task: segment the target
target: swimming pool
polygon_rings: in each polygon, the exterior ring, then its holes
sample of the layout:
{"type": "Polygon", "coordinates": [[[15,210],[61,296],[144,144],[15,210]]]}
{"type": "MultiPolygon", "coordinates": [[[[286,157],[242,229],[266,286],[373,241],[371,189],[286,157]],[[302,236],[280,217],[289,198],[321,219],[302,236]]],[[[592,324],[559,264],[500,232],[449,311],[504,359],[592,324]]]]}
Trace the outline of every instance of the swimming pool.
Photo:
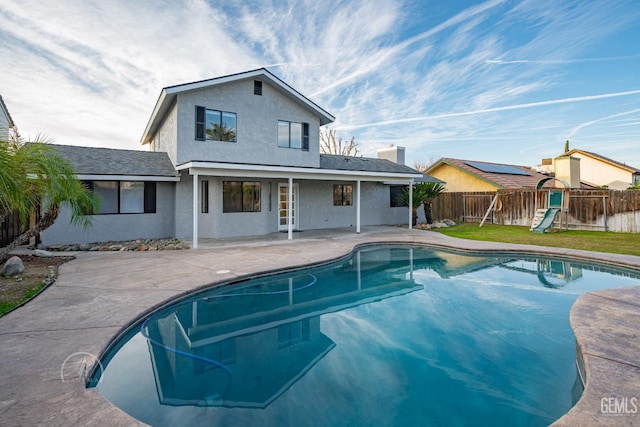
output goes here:
{"type": "Polygon", "coordinates": [[[114,346],[104,359],[106,368],[97,387],[110,401],[134,417],[152,425],[199,424],[248,425],[547,425],[567,412],[579,397],[582,388],[575,367],[575,345],[567,314],[576,297],[589,290],[640,284],[638,273],[575,261],[536,257],[471,255],[417,246],[378,246],[362,248],[341,262],[246,281],[200,293],[161,310],[140,322],[114,346]]]}

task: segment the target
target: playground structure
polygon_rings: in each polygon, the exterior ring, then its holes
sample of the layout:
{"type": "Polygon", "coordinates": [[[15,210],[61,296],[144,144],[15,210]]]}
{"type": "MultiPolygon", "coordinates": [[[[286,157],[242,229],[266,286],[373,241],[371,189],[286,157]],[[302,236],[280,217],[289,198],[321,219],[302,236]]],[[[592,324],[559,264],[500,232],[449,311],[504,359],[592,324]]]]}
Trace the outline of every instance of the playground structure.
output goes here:
{"type": "MultiPolygon", "coordinates": [[[[534,233],[543,233],[554,225],[557,219],[561,220],[558,228],[564,229],[568,229],[568,218],[570,194],[571,190],[569,184],[562,180],[552,177],[541,179],[537,184],[535,189],[536,193],[534,211],[535,213],[530,228],[534,233]],[[542,188],[549,180],[554,180],[560,182],[564,188],[542,188]],[[544,200],[544,206],[538,206],[540,198],[544,200]],[[537,197],[541,193],[546,193],[545,197],[537,197]]],[[[500,211],[502,208],[502,202],[499,197],[501,192],[497,191],[490,204],[480,224],[482,226],[492,211],[500,211]]]]}
{"type": "Polygon", "coordinates": [[[535,214],[530,229],[532,232],[542,234],[548,229],[552,227],[559,214],[560,216],[560,228],[568,229],[568,217],[570,194],[570,188],[569,184],[562,180],[550,177],[541,180],[537,183],[536,192],[547,192],[546,202],[546,206],[539,208],[536,205],[535,214]],[[551,188],[547,189],[543,189],[544,184],[551,180],[556,180],[562,184],[565,188],[559,189],[551,188]]]}

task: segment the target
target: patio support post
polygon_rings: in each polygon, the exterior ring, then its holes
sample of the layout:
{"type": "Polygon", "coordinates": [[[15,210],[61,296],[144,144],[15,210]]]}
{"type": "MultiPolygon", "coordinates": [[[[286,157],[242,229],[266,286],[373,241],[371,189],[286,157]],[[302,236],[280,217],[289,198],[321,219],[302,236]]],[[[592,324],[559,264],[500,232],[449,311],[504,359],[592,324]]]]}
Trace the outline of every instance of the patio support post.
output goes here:
{"type": "Polygon", "coordinates": [[[356,232],[360,234],[361,222],[361,181],[357,179],[357,185],[356,190],[357,192],[356,197],[356,232]]]}
{"type": "Polygon", "coordinates": [[[414,182],[413,178],[412,178],[409,183],[409,223],[408,228],[411,230],[413,227],[413,198],[413,186],[414,182]]]}
{"type": "Polygon", "coordinates": [[[199,176],[196,172],[193,175],[193,227],[192,248],[197,249],[198,247],[198,207],[199,203],[198,199],[199,193],[199,176]]]}
{"type": "Polygon", "coordinates": [[[288,191],[287,195],[288,201],[287,207],[288,205],[288,240],[292,240],[293,236],[293,206],[293,178],[289,176],[288,183],[288,191]]]}

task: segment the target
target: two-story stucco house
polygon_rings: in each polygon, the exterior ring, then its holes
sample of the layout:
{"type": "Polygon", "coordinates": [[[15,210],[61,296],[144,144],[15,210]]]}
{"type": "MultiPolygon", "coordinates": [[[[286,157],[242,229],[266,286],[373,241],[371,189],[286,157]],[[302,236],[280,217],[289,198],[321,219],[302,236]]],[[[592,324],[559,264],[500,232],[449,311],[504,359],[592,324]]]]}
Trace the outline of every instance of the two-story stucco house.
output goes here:
{"type": "MultiPolygon", "coordinates": [[[[395,206],[394,198],[399,186],[431,178],[403,164],[383,158],[362,158],[319,154],[319,128],[334,121],[333,116],[264,68],[243,73],[163,88],[142,136],[141,143],[149,148],[149,152],[62,146],[61,151],[76,168],[76,172],[104,199],[100,211],[94,214],[94,226],[85,231],[69,225],[64,217],[43,233],[43,244],[101,241],[108,235],[110,240],[172,236],[191,239],[195,248],[199,238],[219,238],[267,234],[285,230],[292,239],[292,231],[350,226],[359,233],[361,225],[410,223],[409,209],[395,206]]],[[[403,149],[397,146],[395,159],[404,159],[403,149]]]]}

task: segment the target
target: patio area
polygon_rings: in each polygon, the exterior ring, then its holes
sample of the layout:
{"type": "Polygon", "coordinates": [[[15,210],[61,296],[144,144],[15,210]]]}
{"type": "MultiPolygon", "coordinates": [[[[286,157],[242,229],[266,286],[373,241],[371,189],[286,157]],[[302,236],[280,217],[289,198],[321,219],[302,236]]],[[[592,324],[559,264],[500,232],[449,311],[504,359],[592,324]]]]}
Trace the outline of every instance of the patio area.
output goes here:
{"type": "MultiPolygon", "coordinates": [[[[510,251],[571,257],[592,260],[640,269],[640,257],[521,245],[513,245],[455,239],[439,233],[395,227],[363,227],[360,234],[351,228],[295,232],[291,241],[284,232],[265,236],[228,239],[199,239],[199,249],[176,251],[142,252],[94,252],[76,253],[76,259],[62,266],[56,283],[28,304],[0,319],[0,382],[1,425],[142,425],[101,397],[99,390],[84,388],[83,360],[89,370],[95,361],[91,355],[99,356],[114,337],[137,319],[175,297],[215,283],[222,283],[268,271],[289,269],[310,264],[327,262],[349,254],[355,246],[371,243],[411,243],[463,250],[502,253],[510,251]]],[[[589,293],[579,298],[571,312],[571,318],[588,376],[588,385],[579,403],[555,425],[637,425],[640,415],[608,416],[602,413],[601,399],[612,397],[640,397],[640,342],[637,338],[640,321],[640,288],[622,288],[589,293]]]]}

